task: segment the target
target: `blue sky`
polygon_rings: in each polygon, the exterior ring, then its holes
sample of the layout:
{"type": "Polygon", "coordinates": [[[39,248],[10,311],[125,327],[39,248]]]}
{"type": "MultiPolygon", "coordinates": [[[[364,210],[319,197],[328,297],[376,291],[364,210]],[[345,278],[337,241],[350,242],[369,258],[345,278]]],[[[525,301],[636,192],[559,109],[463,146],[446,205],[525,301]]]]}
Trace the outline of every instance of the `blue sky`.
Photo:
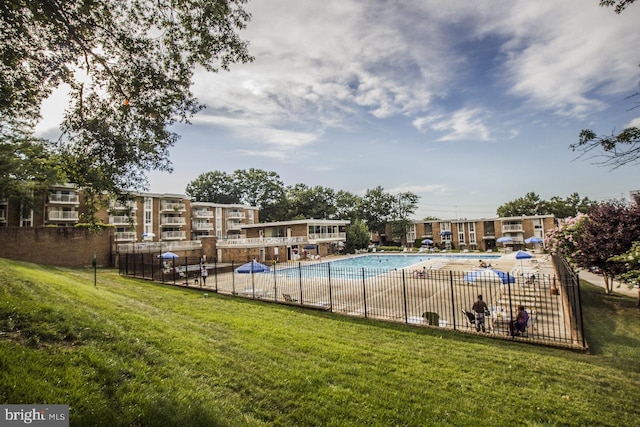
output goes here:
{"type": "Polygon", "coordinates": [[[568,145],[576,142],[581,129],[589,128],[604,135],[631,125],[640,126],[640,109],[630,110],[635,101],[624,98],[639,90],[640,72],[640,5],[632,5],[619,16],[610,8],[598,7],[598,0],[542,1],[404,1],[308,0],[252,0],[246,7],[254,16],[243,34],[256,61],[231,67],[231,71],[212,74],[197,71],[193,91],[207,108],[194,117],[191,126],[176,126],[181,139],[170,152],[175,172],[150,174],[150,192],[183,194],[187,184],[203,172],[256,168],[277,172],[286,185],[318,185],[360,194],[379,185],[389,192],[412,191],[421,197],[415,219],[430,215],[445,218],[493,217],[498,206],[533,191],[545,199],[555,196],[566,197],[575,192],[595,200],[628,197],[628,191],[640,189],[637,164],[613,170],[594,165],[592,160],[577,160],[568,145]]]}

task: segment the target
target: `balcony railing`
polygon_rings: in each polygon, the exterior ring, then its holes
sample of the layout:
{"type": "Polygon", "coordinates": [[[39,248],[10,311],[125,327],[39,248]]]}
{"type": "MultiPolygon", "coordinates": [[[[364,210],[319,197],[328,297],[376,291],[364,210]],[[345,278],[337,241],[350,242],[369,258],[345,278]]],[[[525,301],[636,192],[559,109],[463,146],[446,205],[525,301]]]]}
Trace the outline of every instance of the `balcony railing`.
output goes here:
{"type": "Polygon", "coordinates": [[[192,211],[192,216],[195,218],[213,218],[214,215],[212,211],[204,209],[198,209],[192,211]]]}
{"type": "Polygon", "coordinates": [[[186,239],[186,232],[182,231],[166,231],[161,233],[161,239],[164,240],[182,240],[186,239]]]}
{"type": "Polygon", "coordinates": [[[227,212],[226,217],[229,219],[246,219],[246,214],[243,212],[227,212]]]}
{"type": "Polygon", "coordinates": [[[59,203],[78,204],[79,202],[79,196],[76,194],[60,194],[52,193],[51,195],[50,193],[48,199],[49,203],[59,203]]]}
{"type": "Polygon", "coordinates": [[[264,237],[260,238],[235,238],[218,240],[217,247],[229,247],[252,246],[276,246],[286,244],[298,244],[306,242],[308,240],[303,237],[264,237]]]}
{"type": "Polygon", "coordinates": [[[505,232],[522,232],[523,228],[522,224],[503,224],[502,227],[502,231],[505,232]]]}
{"type": "Polygon", "coordinates": [[[194,230],[201,231],[209,231],[214,229],[214,227],[212,223],[204,222],[192,222],[192,227],[194,230]]]}
{"type": "Polygon", "coordinates": [[[181,226],[186,225],[186,218],[182,217],[171,217],[165,216],[161,218],[161,225],[164,226],[181,226]]]}
{"type": "Polygon", "coordinates": [[[313,241],[318,240],[337,240],[342,239],[342,240],[346,239],[346,233],[310,233],[308,237],[309,239],[313,241]]]}
{"type": "Polygon", "coordinates": [[[121,215],[117,216],[111,216],[109,219],[109,223],[115,225],[135,225],[136,221],[135,217],[131,217],[124,215],[121,215]]]}
{"type": "Polygon", "coordinates": [[[172,211],[181,212],[186,210],[184,203],[169,202],[161,202],[161,210],[164,211],[172,211]]]}
{"type": "Polygon", "coordinates": [[[228,222],[227,225],[227,230],[241,230],[242,228],[243,223],[232,222],[228,222]]]}
{"type": "Polygon", "coordinates": [[[110,210],[130,210],[134,211],[137,210],[137,205],[135,201],[131,200],[131,201],[124,202],[120,201],[115,201],[111,202],[109,206],[110,210]]]}
{"type": "Polygon", "coordinates": [[[115,241],[122,242],[131,242],[136,241],[136,233],[134,232],[116,232],[115,235],[115,241]]]}
{"type": "Polygon", "coordinates": [[[48,219],[54,221],[78,221],[78,211],[48,211],[48,219]]]}

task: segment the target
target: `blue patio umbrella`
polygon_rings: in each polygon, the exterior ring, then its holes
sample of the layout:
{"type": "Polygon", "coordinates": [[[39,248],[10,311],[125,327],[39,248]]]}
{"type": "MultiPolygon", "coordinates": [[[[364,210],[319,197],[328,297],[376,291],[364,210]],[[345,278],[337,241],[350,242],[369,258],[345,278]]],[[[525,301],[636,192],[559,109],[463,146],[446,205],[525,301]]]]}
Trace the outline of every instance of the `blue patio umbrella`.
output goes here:
{"type": "Polygon", "coordinates": [[[429,239],[425,239],[421,241],[422,245],[431,245],[435,242],[433,240],[429,239]]]}
{"type": "Polygon", "coordinates": [[[505,236],[506,237],[501,237],[496,240],[497,243],[509,243],[513,242],[513,239],[511,237],[505,236]]]}
{"type": "Polygon", "coordinates": [[[490,269],[482,269],[473,271],[464,276],[464,282],[475,283],[479,282],[482,283],[488,283],[499,282],[503,284],[511,283],[515,283],[515,278],[510,276],[508,273],[502,271],[490,269]]]}
{"type": "Polygon", "coordinates": [[[246,263],[235,269],[235,272],[243,274],[256,273],[268,272],[270,271],[269,267],[254,260],[250,262],[246,263]]]}
{"type": "Polygon", "coordinates": [[[528,244],[540,244],[544,242],[543,239],[533,236],[523,240],[528,244]]]}
{"type": "Polygon", "coordinates": [[[523,266],[522,261],[524,259],[528,259],[532,258],[532,255],[530,253],[523,251],[518,251],[516,254],[515,258],[520,260],[521,266],[521,270],[523,270],[523,266]]]}
{"type": "Polygon", "coordinates": [[[452,234],[452,232],[448,230],[443,230],[445,231],[441,231],[440,235],[443,236],[451,236],[452,234]]]}
{"type": "Polygon", "coordinates": [[[158,258],[165,259],[174,259],[179,257],[178,255],[172,252],[165,252],[157,256],[158,258]]]}

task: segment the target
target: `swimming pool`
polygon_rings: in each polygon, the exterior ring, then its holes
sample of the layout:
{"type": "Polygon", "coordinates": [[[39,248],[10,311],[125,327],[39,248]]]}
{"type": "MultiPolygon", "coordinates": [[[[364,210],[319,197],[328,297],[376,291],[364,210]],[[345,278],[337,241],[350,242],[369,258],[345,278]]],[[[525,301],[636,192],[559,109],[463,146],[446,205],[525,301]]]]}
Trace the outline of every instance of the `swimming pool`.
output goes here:
{"type": "Polygon", "coordinates": [[[289,277],[296,277],[300,276],[309,278],[322,277],[351,278],[368,278],[377,276],[392,270],[401,269],[430,260],[441,260],[445,262],[455,259],[477,260],[482,259],[497,259],[502,255],[490,255],[484,254],[476,256],[464,255],[436,255],[414,254],[368,254],[334,261],[310,264],[305,264],[290,268],[278,269],[275,273],[289,277]]]}

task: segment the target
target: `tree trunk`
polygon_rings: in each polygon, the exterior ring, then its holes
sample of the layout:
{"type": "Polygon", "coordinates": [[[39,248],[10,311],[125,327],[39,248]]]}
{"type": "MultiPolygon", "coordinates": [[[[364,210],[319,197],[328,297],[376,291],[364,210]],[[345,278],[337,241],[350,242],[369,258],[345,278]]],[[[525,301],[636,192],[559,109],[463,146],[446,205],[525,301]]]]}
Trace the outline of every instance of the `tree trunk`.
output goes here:
{"type": "Polygon", "coordinates": [[[608,274],[604,271],[603,272],[603,276],[605,287],[605,294],[609,295],[612,294],[613,288],[613,277],[610,278],[608,274]]]}

